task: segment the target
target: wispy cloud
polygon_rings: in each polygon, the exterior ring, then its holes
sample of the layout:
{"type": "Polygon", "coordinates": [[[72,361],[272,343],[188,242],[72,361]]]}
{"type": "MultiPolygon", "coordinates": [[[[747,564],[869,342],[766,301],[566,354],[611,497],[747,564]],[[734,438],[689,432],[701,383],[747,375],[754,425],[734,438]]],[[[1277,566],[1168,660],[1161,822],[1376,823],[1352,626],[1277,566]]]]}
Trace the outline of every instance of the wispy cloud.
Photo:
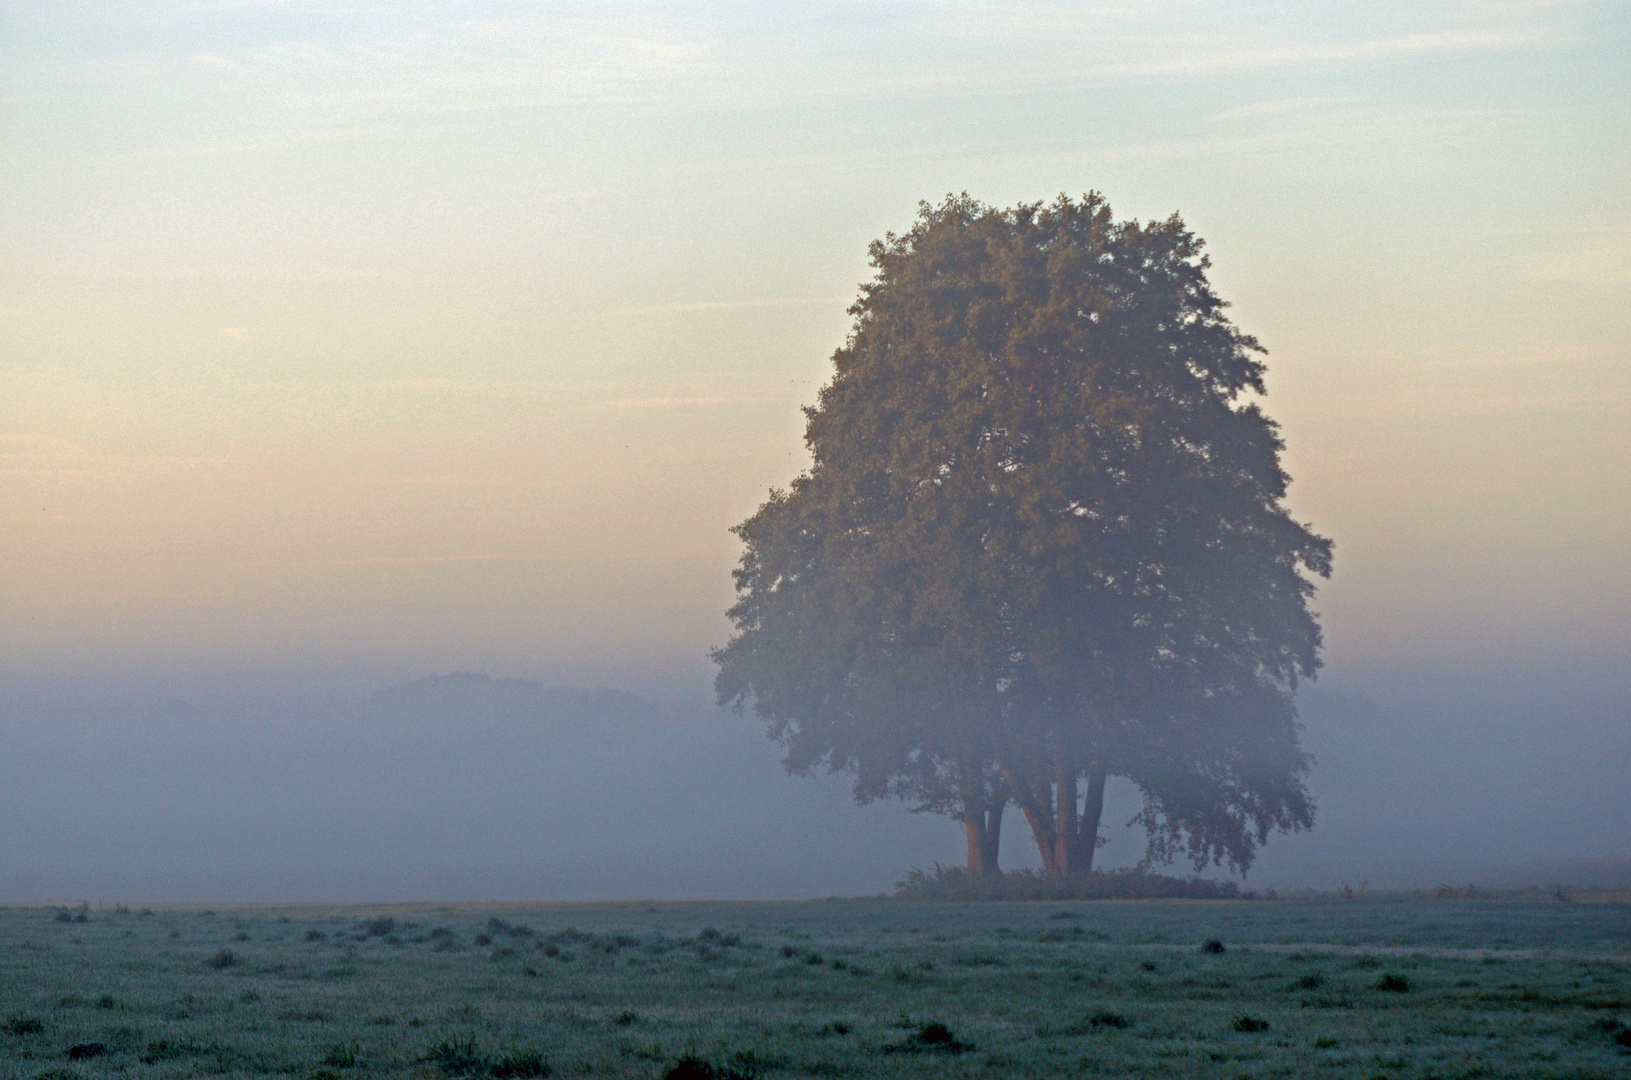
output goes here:
{"type": "Polygon", "coordinates": [[[76,475],[81,477],[110,479],[161,470],[180,469],[217,468],[237,464],[234,458],[217,455],[137,454],[109,453],[67,440],[53,437],[19,434],[0,437],[0,476],[49,476],[76,475]]]}
{"type": "Polygon", "coordinates": [[[1152,75],[1242,71],[1306,65],[1337,64],[1448,54],[1505,51],[1560,43],[1558,33],[1544,27],[1455,30],[1336,42],[1313,42],[1263,47],[1250,46],[1155,58],[1105,67],[1101,74],[1152,75]]]}
{"type": "Polygon", "coordinates": [[[1359,98],[1353,95],[1301,97],[1258,102],[1241,105],[1216,115],[1213,120],[1231,120],[1298,113],[1357,102],[1359,98]]]}

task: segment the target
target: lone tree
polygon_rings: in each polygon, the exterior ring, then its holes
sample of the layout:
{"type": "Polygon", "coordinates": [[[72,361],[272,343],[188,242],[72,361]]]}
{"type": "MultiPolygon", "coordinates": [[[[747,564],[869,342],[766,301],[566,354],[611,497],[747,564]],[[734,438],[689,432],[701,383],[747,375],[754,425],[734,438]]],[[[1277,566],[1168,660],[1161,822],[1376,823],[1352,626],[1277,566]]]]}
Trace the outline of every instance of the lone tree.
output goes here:
{"type": "Polygon", "coordinates": [[[1176,215],[1160,223],[1117,222],[1099,194],[997,210],[962,195],[922,209],[910,232],[871,245],[875,275],[851,310],[855,323],[816,406],[805,409],[813,466],[734,530],[744,542],[730,642],[714,652],[720,703],[753,709],[784,748],[789,771],[853,771],[858,800],[894,795],[964,822],[970,875],[996,875],[1002,811],[1011,802],[1024,814],[1048,872],[1061,877],[1092,870],[1107,777],[1124,775],[1140,788],[1151,859],[1246,869],[1272,831],[1308,828],[1314,820],[1292,698],[1299,680],[1316,673],[1320,643],[1311,576],[1329,576],[1332,544],[1288,515],[1277,427],[1246,394],[1263,394],[1261,346],[1231,325],[1208,281],[1202,246],[1176,215]]]}

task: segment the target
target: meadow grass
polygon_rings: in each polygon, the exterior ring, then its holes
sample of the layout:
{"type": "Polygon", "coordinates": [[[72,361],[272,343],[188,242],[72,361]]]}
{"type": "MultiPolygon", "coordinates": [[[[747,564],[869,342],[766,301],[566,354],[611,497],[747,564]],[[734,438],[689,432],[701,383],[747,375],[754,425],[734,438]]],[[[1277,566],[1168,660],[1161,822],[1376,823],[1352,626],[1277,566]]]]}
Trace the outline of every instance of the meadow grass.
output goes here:
{"type": "Polygon", "coordinates": [[[890,901],[170,909],[63,912],[54,908],[0,908],[0,1078],[290,1076],[310,1079],[587,1076],[661,1078],[1194,1076],[1201,1077],[1628,1077],[1631,1065],[1631,905],[1534,898],[917,903],[890,901]]]}

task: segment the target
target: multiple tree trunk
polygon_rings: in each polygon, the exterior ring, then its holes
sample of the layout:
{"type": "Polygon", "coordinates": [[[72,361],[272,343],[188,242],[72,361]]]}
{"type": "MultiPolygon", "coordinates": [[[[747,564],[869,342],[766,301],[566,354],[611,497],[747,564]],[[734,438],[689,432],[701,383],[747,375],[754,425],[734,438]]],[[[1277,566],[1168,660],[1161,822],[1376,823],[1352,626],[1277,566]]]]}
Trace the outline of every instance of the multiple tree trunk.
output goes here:
{"type": "MultiPolygon", "coordinates": [[[[1020,770],[1003,766],[999,772],[1008,790],[999,798],[966,797],[963,817],[967,847],[967,871],[971,877],[994,877],[1000,875],[998,857],[1003,809],[1010,799],[1019,806],[1036,842],[1046,875],[1062,879],[1091,871],[1098,846],[1107,772],[1101,765],[1082,768],[1061,759],[1050,769],[1020,770]]],[[[975,770],[965,767],[965,780],[973,781],[975,770]]],[[[965,791],[980,791],[970,783],[965,791]]]]}
{"type": "Polygon", "coordinates": [[[1099,840],[1099,829],[1102,816],[1106,772],[1102,767],[1078,768],[1063,759],[1054,764],[1051,777],[1044,771],[1021,772],[1004,770],[1016,801],[1025,817],[1038,848],[1045,872],[1051,877],[1062,878],[1091,871],[1099,840]],[[1084,774],[1086,781],[1085,797],[1078,785],[1084,774]]]}

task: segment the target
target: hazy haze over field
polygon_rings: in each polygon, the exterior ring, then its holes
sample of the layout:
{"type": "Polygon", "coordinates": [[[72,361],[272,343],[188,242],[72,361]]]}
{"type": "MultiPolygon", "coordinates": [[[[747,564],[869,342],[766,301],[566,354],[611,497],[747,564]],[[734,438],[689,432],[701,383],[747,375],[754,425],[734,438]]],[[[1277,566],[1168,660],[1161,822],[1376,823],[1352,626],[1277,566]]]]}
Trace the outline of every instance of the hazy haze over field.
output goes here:
{"type": "MultiPolygon", "coordinates": [[[[784,780],[753,724],[706,714],[706,648],[724,639],[736,521],[806,465],[799,412],[825,378],[873,238],[908,226],[918,200],[964,189],[996,205],[1099,188],[1121,216],[1182,215],[1208,244],[1236,322],[1270,348],[1268,410],[1285,426],[1294,512],[1337,541],[1336,575],[1320,592],[1329,671],[1305,709],[1325,814],[1314,834],[1269,845],[1263,876],[1322,882],[1409,867],[1625,854],[1631,809],[1631,438],[1631,10],[1622,4],[1143,5],[616,5],[21,2],[0,18],[0,896],[772,895],[883,889],[907,863],[960,859],[952,826],[890,807],[850,808],[841,782],[784,780]],[[652,743],[574,745],[580,760],[630,766],[530,787],[525,761],[565,753],[541,734],[478,733],[452,775],[492,789],[493,815],[448,803],[437,818],[385,812],[401,778],[374,749],[361,703],[388,683],[459,669],[634,691],[658,706],[652,743]]],[[[445,758],[444,732],[383,740],[445,758]]],[[[1004,861],[1021,865],[1030,841],[1015,820],[1004,861]]]]}

